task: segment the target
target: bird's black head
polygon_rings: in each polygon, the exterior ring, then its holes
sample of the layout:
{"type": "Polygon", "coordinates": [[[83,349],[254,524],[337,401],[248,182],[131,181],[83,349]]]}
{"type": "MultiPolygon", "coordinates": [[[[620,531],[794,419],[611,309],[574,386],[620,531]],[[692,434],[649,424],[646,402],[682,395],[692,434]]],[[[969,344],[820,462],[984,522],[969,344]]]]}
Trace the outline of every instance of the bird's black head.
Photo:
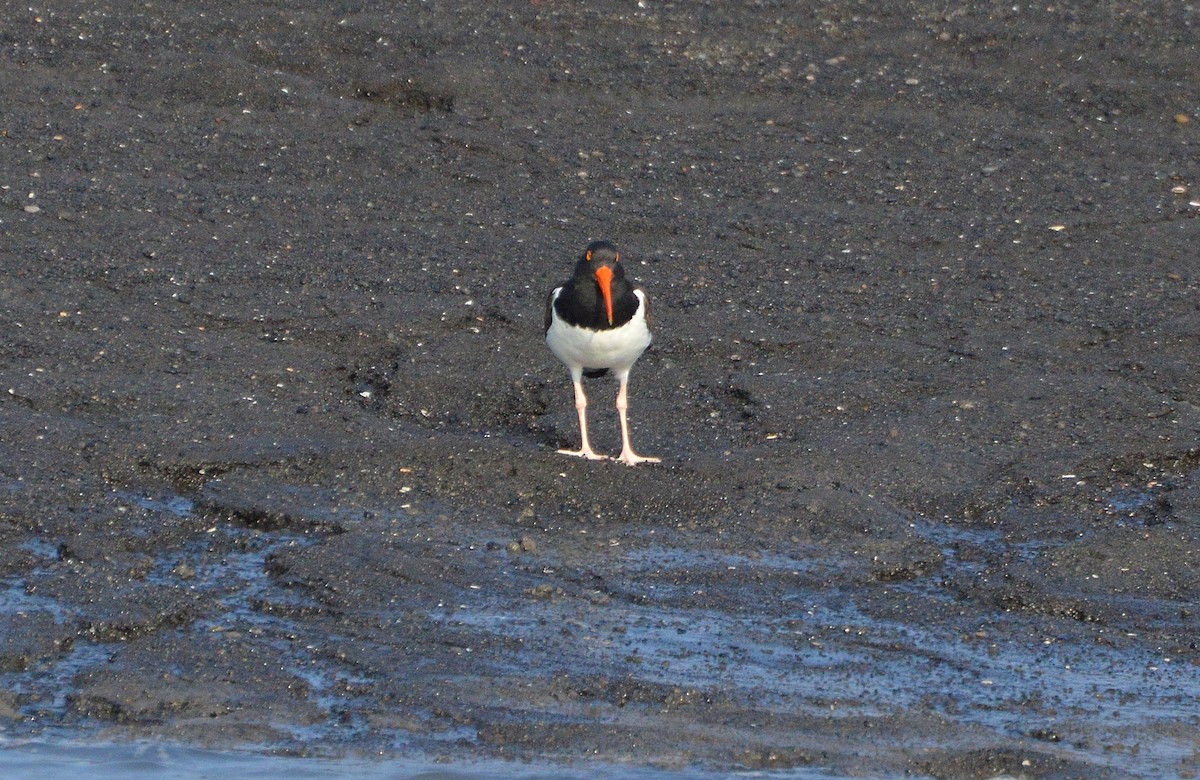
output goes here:
{"type": "Polygon", "coordinates": [[[587,247],[581,259],[582,262],[596,264],[618,263],[620,256],[616,246],[607,240],[592,241],[587,247]]]}
{"type": "Polygon", "coordinates": [[[592,277],[599,268],[604,267],[611,269],[615,277],[624,278],[624,273],[620,262],[620,253],[614,244],[606,240],[592,241],[580,257],[575,267],[574,272],[577,277],[592,277]]]}
{"type": "Polygon", "coordinates": [[[608,324],[612,325],[614,316],[613,303],[613,292],[614,280],[617,280],[618,292],[625,286],[623,270],[619,264],[620,255],[615,246],[610,241],[601,240],[590,243],[575,268],[575,278],[580,280],[585,279],[593,279],[604,305],[604,309],[608,324]]]}

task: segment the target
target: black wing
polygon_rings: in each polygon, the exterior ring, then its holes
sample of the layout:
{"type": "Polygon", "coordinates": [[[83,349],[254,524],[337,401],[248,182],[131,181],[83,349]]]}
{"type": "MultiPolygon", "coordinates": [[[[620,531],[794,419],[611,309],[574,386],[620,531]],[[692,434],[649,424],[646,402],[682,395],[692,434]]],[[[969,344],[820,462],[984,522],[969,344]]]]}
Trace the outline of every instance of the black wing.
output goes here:
{"type": "Polygon", "coordinates": [[[560,287],[554,287],[548,294],[546,298],[545,311],[544,328],[546,332],[550,329],[553,317],[553,304],[555,293],[562,288],[560,287]]]}

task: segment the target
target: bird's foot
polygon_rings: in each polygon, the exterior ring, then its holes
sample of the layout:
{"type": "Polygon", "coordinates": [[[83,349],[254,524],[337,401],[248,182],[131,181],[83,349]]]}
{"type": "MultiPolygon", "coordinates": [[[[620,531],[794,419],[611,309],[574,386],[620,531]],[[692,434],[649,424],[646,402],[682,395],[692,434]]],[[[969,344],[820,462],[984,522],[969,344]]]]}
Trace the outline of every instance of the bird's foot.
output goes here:
{"type": "Polygon", "coordinates": [[[629,466],[634,466],[640,463],[660,463],[661,459],[657,457],[641,456],[632,451],[632,449],[624,449],[617,460],[629,466]]]}
{"type": "Polygon", "coordinates": [[[581,457],[590,460],[608,460],[608,456],[596,453],[589,447],[576,450],[560,449],[556,451],[557,453],[576,457],[581,457]]]}

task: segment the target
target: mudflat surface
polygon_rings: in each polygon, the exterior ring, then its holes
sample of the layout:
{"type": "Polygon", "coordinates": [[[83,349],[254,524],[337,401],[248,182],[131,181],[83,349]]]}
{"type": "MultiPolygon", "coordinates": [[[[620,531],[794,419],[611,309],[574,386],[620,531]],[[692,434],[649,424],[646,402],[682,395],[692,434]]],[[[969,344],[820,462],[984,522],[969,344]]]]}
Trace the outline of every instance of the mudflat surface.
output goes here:
{"type": "MultiPolygon", "coordinates": [[[[946,777],[1194,777],[1200,770],[1200,398],[1197,245],[1200,241],[1200,19],[1190,3],[678,3],[88,3],[0,4],[0,688],[0,741],[56,738],[147,739],[313,755],[495,759],[645,768],[946,777]],[[633,468],[555,455],[578,440],[567,374],[542,344],[543,297],[591,238],[611,238],[652,299],[656,342],[632,371],[633,443],[663,464],[633,468]]],[[[616,453],[615,383],[591,380],[593,444],[616,453]]]]}

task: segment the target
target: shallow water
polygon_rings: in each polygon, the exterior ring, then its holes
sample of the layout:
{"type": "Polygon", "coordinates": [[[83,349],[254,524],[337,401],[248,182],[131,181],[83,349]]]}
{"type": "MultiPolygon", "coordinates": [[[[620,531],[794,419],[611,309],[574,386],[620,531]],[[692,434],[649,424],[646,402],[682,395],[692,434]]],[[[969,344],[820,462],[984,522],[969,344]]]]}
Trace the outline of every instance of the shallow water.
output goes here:
{"type": "MultiPolygon", "coordinates": [[[[684,688],[714,681],[759,701],[767,709],[881,717],[897,709],[928,712],[994,732],[1029,736],[1057,745],[1062,753],[1085,759],[1102,749],[1109,765],[1134,773],[1170,774],[1198,753],[1196,701],[1200,701],[1200,676],[1194,663],[1160,654],[1137,643],[1133,634],[1099,642],[1047,633],[1044,621],[1018,614],[1003,616],[978,635],[969,620],[926,627],[876,614],[851,591],[792,589],[783,603],[736,611],[683,607],[687,594],[668,586],[647,604],[607,604],[590,611],[545,601],[513,614],[485,602],[457,610],[450,620],[535,645],[544,625],[570,624],[579,640],[574,646],[582,664],[602,674],[618,674],[632,652],[638,656],[643,679],[684,688]]],[[[780,555],[745,556],[648,547],[628,555],[630,571],[688,572],[749,570],[765,578],[785,578],[816,565],[780,555]]],[[[899,584],[919,599],[946,599],[931,584],[925,582],[899,584]]],[[[955,541],[977,544],[996,543],[995,534],[954,531],[955,541]]],[[[946,577],[972,568],[956,563],[948,547],[946,577]]]]}
{"type": "MultiPolygon", "coordinates": [[[[977,615],[925,625],[888,613],[854,587],[816,587],[840,562],[817,554],[676,547],[656,535],[651,543],[616,555],[607,576],[610,590],[639,592],[637,599],[523,599],[482,588],[430,616],[474,636],[517,642],[502,671],[516,679],[537,677],[569,656],[571,673],[619,680],[634,662],[640,681],[688,690],[719,690],[756,701],[764,711],[884,718],[897,710],[928,713],[995,733],[1029,736],[1055,746],[1057,754],[1093,760],[1101,748],[1108,767],[1167,775],[1196,756],[1195,702],[1200,699],[1200,677],[1195,666],[1157,653],[1129,636],[1059,635],[1037,616],[1019,613],[992,615],[985,631],[976,624],[977,615]],[[707,590],[735,575],[743,585],[723,593],[720,609],[709,605],[707,590]],[[569,627],[570,639],[547,633],[546,626],[569,627]]],[[[346,694],[373,682],[293,638],[306,634],[300,620],[260,608],[263,602],[303,609],[320,606],[312,597],[273,578],[267,564],[271,554],[320,543],[312,536],[225,526],[208,529],[205,539],[157,557],[145,580],[155,584],[171,583],[181,566],[191,567],[187,588],[212,596],[221,608],[185,629],[205,634],[233,631],[253,634],[276,655],[284,670],[308,684],[307,700],[328,716],[323,723],[280,725],[291,741],[283,749],[306,746],[335,755],[355,749],[357,739],[368,735],[370,702],[346,694]]],[[[630,778],[731,776],[701,772],[663,772],[603,765],[583,769],[505,764],[301,758],[205,750],[167,744],[85,745],[34,727],[24,743],[11,738],[0,753],[0,773],[11,778],[53,767],[57,777],[215,777],[233,772],[265,777],[489,777],[597,777],[630,778]]],[[[23,703],[21,714],[27,724],[52,723],[66,715],[77,675],[105,663],[118,645],[77,639],[66,652],[0,676],[23,703]]],[[[978,574],[979,563],[961,559],[960,550],[1005,545],[998,533],[921,523],[917,531],[937,544],[945,558],[939,574],[889,586],[912,604],[955,606],[942,583],[978,574]]],[[[0,591],[0,613],[45,612],[60,625],[74,618],[73,609],[12,579],[0,591]]],[[[472,728],[465,725],[424,736],[423,751],[400,730],[393,735],[390,754],[429,755],[430,744],[470,745],[479,737],[472,728]]],[[[145,508],[184,517],[195,508],[189,500],[171,495],[152,499],[132,494],[124,497],[145,508]]],[[[743,773],[744,777],[824,778],[825,770],[808,768],[779,774],[743,773]]],[[[33,541],[25,548],[48,562],[56,559],[56,548],[33,541]]],[[[1023,541],[1011,553],[1024,561],[1036,556],[1040,545],[1023,541]]]]}
{"type": "MultiPolygon", "coordinates": [[[[984,614],[969,609],[954,616],[961,603],[947,583],[969,582],[986,568],[969,551],[987,550],[1023,562],[1035,562],[1047,545],[1037,540],[1008,541],[996,530],[957,527],[923,521],[913,522],[913,533],[935,545],[943,558],[936,573],[873,588],[825,584],[847,561],[814,549],[760,550],[684,544],[673,534],[647,534],[595,563],[605,582],[605,598],[512,598],[556,573],[552,559],[509,573],[509,588],[471,586],[455,600],[428,610],[429,617],[485,645],[520,648],[500,655],[499,671],[517,681],[542,678],[548,669],[613,681],[628,677],[632,663],[639,681],[687,691],[718,692],[756,702],[762,712],[884,719],[898,711],[931,714],[959,725],[1041,742],[1062,755],[1140,776],[1169,775],[1196,760],[1200,675],[1195,664],[1158,651],[1131,632],[1051,620],[1023,611],[984,614]],[[911,619],[943,608],[948,612],[932,624],[911,619]]],[[[481,735],[468,723],[413,737],[402,728],[372,733],[370,699],[371,677],[296,638],[313,636],[300,615],[323,606],[312,593],[272,574],[271,556],[322,545],[321,535],[216,524],[183,546],[157,551],[144,579],[151,586],[177,586],[186,567],[186,589],[209,598],[217,608],[178,630],[194,637],[230,631],[254,636],[287,673],[307,684],[306,700],[325,716],[316,722],[278,725],[283,743],[263,746],[263,753],[209,750],[171,744],[91,745],[75,742],[83,732],[53,725],[71,719],[71,698],[81,676],[108,663],[121,644],[76,638],[67,650],[0,674],[0,681],[17,699],[21,725],[0,734],[0,777],[42,776],[49,768],[59,778],[256,776],[261,777],[607,777],[651,780],[660,777],[781,777],[811,779],[846,776],[811,767],[780,772],[709,773],[699,770],[666,771],[601,764],[585,768],[463,761],[481,735]],[[375,760],[279,757],[268,751],[306,749],[333,756],[364,750],[385,732],[388,758],[375,760]],[[449,764],[395,756],[431,756],[441,746],[457,757],[449,764]]],[[[58,546],[36,538],[21,545],[44,564],[0,583],[0,614],[41,613],[61,627],[78,619],[82,608],[26,586],[47,574],[61,556],[58,546]]],[[[197,505],[180,495],[112,494],[151,513],[191,519],[197,505]]],[[[337,516],[337,497],[311,490],[303,495],[307,518],[337,516]]],[[[1122,522],[1148,500],[1139,494],[1127,506],[1116,496],[1108,504],[1122,522]]],[[[359,514],[404,527],[411,517],[377,508],[359,514]]]]}
{"type": "Polygon", "coordinates": [[[334,777],[349,780],[482,780],[499,777],[528,780],[715,780],[719,778],[777,778],[781,780],[833,780],[834,776],[812,769],[771,772],[748,772],[662,771],[605,765],[573,766],[534,765],[494,761],[442,763],[416,760],[325,759],[284,757],[232,751],[213,751],[175,745],[153,744],[116,745],[34,742],[7,745],[0,741],[0,776],[12,780],[52,777],[56,780],[118,780],[148,778],[156,780],[197,780],[236,777],[266,780],[299,780],[334,777]]]}

